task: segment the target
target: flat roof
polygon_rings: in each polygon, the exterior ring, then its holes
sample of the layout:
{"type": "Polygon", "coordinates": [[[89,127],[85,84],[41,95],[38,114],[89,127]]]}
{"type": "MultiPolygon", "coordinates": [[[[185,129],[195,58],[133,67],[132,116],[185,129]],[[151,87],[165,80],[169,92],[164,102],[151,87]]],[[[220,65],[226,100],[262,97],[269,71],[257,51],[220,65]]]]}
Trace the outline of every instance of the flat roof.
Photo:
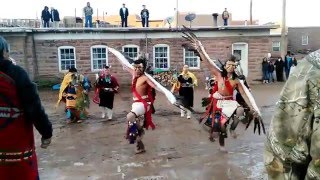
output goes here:
{"type": "MultiPolygon", "coordinates": [[[[33,32],[44,33],[62,33],[71,32],[69,33],[76,32],[108,32],[112,33],[121,32],[119,33],[128,32],[133,32],[131,33],[138,32],[180,32],[185,31],[182,27],[176,28],[162,28],[164,27],[158,28],[154,28],[132,27],[128,27],[124,28],[120,27],[100,28],[59,28],[55,29],[51,28],[34,28],[12,27],[1,27],[0,32],[5,33],[17,33],[22,32],[29,33],[33,32]]],[[[265,30],[276,29],[280,27],[279,25],[247,25],[249,26],[242,25],[240,25],[235,26],[228,26],[208,27],[210,26],[204,27],[191,27],[190,30],[193,31],[213,31],[244,30],[250,30],[254,31],[261,30],[265,30]]]]}

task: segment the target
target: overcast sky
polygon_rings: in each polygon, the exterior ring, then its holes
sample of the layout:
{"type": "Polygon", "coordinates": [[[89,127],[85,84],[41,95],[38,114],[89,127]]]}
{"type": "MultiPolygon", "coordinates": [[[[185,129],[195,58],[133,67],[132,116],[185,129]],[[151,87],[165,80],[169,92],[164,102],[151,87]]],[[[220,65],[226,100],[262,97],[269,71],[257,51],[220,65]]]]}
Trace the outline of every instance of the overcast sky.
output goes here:
{"type": "MultiPolygon", "coordinates": [[[[61,17],[66,16],[74,16],[76,11],[77,16],[82,16],[82,9],[89,0],[8,0],[0,6],[0,18],[32,18],[41,17],[41,12],[44,6],[52,7],[52,6],[59,10],[61,17]]],[[[123,3],[125,3],[129,10],[129,14],[139,14],[142,4],[145,4],[149,10],[151,19],[163,19],[173,15],[177,0],[90,0],[91,5],[94,9],[94,15],[95,17],[98,9],[99,14],[101,17],[103,11],[109,14],[118,14],[119,10],[123,3]]],[[[206,14],[216,12],[221,13],[225,7],[233,14],[233,20],[249,20],[249,6],[250,0],[179,0],[178,5],[179,12],[193,12],[197,14],[206,14]]],[[[320,9],[319,11],[320,0],[287,0],[287,26],[320,26],[320,21],[316,18],[320,18],[320,9]]],[[[253,0],[253,19],[259,19],[260,24],[268,22],[280,22],[281,20],[282,0],[253,0]]]]}

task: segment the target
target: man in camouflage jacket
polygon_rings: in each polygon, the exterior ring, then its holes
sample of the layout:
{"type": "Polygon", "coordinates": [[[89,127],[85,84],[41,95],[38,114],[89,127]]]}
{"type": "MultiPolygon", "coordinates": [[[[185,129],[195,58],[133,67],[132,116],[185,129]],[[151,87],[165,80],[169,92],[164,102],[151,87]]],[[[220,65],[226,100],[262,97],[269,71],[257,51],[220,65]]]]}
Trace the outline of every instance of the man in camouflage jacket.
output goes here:
{"type": "Polygon", "coordinates": [[[265,165],[270,179],[283,180],[288,179],[292,180],[309,179],[320,179],[320,93],[320,49],[310,54],[298,63],[299,64],[291,74],[280,95],[280,100],[278,101],[274,116],[272,119],[267,137],[265,149],[265,165]]]}

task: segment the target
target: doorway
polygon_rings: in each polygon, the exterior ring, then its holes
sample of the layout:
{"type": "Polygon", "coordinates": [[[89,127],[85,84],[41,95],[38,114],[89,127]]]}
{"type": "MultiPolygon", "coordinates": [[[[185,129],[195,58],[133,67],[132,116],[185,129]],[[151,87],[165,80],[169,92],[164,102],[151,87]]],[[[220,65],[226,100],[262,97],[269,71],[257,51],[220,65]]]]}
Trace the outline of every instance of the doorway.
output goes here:
{"type": "Polygon", "coordinates": [[[235,57],[236,55],[237,60],[239,60],[243,75],[248,76],[248,44],[246,43],[238,42],[240,43],[236,43],[232,44],[232,53],[235,57]]]}

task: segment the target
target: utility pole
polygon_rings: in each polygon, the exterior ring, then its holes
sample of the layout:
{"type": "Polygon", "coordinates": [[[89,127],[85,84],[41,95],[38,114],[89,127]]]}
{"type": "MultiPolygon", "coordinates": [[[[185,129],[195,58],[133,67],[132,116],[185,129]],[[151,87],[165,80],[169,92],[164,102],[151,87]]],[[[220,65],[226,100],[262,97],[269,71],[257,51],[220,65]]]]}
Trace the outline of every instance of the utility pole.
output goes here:
{"type": "Polygon", "coordinates": [[[99,20],[99,16],[98,9],[97,7],[97,20],[99,20]]]}
{"type": "Polygon", "coordinates": [[[75,11],[75,28],[77,28],[77,16],[76,7],[74,13],[75,11]]]}
{"type": "Polygon", "coordinates": [[[282,9],[282,25],[281,29],[282,27],[281,34],[281,41],[280,45],[281,49],[281,57],[284,57],[286,54],[287,49],[286,36],[286,0],[283,0],[282,9]]]}
{"type": "Polygon", "coordinates": [[[252,19],[252,0],[250,0],[250,25],[252,25],[253,24],[252,19]]]}
{"type": "MultiPolygon", "coordinates": [[[[35,28],[39,28],[38,27],[37,21],[39,20],[38,17],[37,10],[36,12],[36,18],[34,26],[35,28]]],[[[40,22],[39,29],[41,26],[41,19],[40,22]]]]}

